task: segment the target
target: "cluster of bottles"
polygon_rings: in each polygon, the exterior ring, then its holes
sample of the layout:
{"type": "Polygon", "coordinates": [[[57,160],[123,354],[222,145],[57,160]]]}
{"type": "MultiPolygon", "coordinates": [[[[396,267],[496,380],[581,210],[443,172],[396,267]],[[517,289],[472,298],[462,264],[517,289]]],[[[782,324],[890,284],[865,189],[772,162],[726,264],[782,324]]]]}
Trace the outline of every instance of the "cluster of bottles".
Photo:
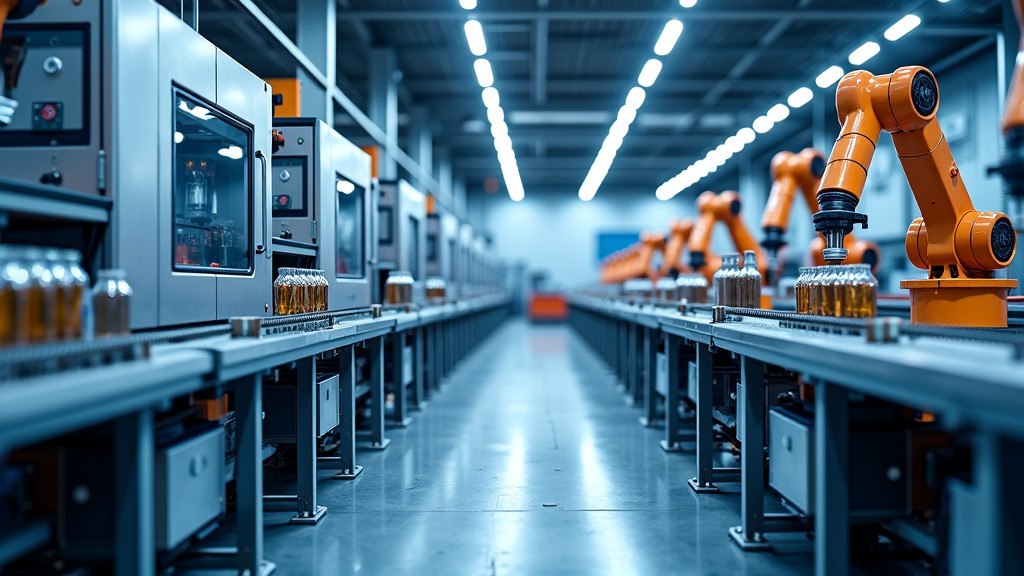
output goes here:
{"type": "Polygon", "coordinates": [[[628,279],[622,283],[622,289],[623,295],[629,298],[642,299],[646,299],[651,297],[655,290],[655,285],[650,279],[644,278],[628,279]]]}
{"type": "Polygon", "coordinates": [[[425,285],[427,298],[433,301],[443,301],[446,297],[446,282],[443,278],[437,277],[427,278],[425,285]]]}
{"type": "Polygon", "coordinates": [[[801,268],[795,287],[797,313],[813,315],[852,318],[868,318],[875,317],[877,313],[877,298],[878,282],[871,272],[870,265],[857,264],[853,265],[835,265],[801,268]]]}
{"type": "Polygon", "coordinates": [[[130,298],[133,293],[123,270],[99,270],[95,287],[90,290],[90,278],[81,265],[82,256],[78,251],[49,249],[34,247],[0,246],[0,346],[43,343],[64,340],[76,340],[130,333],[130,298]]]}
{"type": "Polygon", "coordinates": [[[414,279],[411,273],[407,271],[391,271],[385,283],[385,303],[389,305],[399,305],[412,303],[413,297],[413,293],[414,279]]]}
{"type": "Polygon", "coordinates": [[[695,304],[702,304],[707,302],[708,290],[708,283],[705,277],[701,274],[681,274],[676,280],[677,299],[686,299],[688,303],[695,304]]]}
{"type": "Polygon", "coordinates": [[[752,251],[746,251],[741,259],[741,254],[731,254],[723,255],[721,268],[713,275],[713,282],[715,297],[715,303],[720,306],[751,308],[761,308],[761,293],[762,277],[757,267],[756,254],[752,251]]]}
{"type": "Polygon", "coordinates": [[[276,279],[273,285],[274,293],[274,310],[276,315],[286,315],[328,311],[328,301],[329,283],[323,270],[319,270],[295,268],[280,268],[276,279]]]}

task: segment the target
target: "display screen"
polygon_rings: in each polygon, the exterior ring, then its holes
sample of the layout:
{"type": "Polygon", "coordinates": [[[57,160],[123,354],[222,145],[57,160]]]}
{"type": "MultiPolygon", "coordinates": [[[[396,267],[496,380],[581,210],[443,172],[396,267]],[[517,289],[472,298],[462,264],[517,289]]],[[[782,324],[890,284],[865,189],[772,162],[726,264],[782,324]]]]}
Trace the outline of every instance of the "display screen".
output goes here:
{"type": "Polygon", "coordinates": [[[271,163],[273,199],[273,217],[304,217],[308,215],[309,184],[307,174],[307,160],[305,156],[293,157],[280,157],[274,156],[271,163]]]}
{"type": "Polygon", "coordinates": [[[176,88],[173,93],[173,110],[172,181],[173,191],[172,228],[174,253],[172,258],[174,270],[205,273],[249,274],[253,269],[252,221],[253,217],[252,167],[252,129],[221,111],[213,105],[176,88]]]}
{"type": "Polygon", "coordinates": [[[364,228],[366,224],[364,220],[364,204],[366,192],[365,188],[359,186],[336,174],[337,211],[336,216],[336,277],[341,278],[359,278],[364,277],[364,228]]]}

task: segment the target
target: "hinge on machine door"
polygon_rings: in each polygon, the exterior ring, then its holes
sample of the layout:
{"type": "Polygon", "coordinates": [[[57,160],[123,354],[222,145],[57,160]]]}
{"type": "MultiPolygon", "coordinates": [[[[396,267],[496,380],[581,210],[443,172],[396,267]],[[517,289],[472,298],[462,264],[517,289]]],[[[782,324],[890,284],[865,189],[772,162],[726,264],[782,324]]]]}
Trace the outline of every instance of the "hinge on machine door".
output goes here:
{"type": "Polygon", "coordinates": [[[314,219],[311,223],[311,236],[313,241],[316,242],[317,238],[317,223],[314,219]]]}
{"type": "Polygon", "coordinates": [[[106,157],[105,150],[98,150],[97,165],[97,189],[101,192],[106,192],[106,157]]]}

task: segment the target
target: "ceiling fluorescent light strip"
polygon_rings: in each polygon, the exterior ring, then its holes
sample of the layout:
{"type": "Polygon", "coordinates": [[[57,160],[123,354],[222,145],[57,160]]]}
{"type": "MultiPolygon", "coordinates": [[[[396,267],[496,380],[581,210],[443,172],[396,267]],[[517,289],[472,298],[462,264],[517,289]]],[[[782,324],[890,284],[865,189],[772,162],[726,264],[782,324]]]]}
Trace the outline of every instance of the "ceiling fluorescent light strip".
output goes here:
{"type": "MultiPolygon", "coordinates": [[[[645,63],[638,76],[637,83],[627,94],[624,105],[620,108],[606,138],[603,142],[599,152],[578,191],[578,197],[585,202],[593,199],[608,173],[616,155],[637,116],[638,111],[646,97],[646,90],[655,83],[663,68],[663,62],[658,58],[650,58],[645,63]]],[[[671,53],[685,27],[679,19],[672,19],[667,21],[652,50],[656,56],[663,57],[671,53]]]]}
{"type": "MultiPolygon", "coordinates": [[[[765,114],[755,119],[750,126],[740,129],[736,135],[728,137],[723,144],[711,150],[702,158],[660,185],[656,190],[655,194],[658,199],[666,201],[696,184],[723,165],[732,156],[754,141],[759,134],[767,133],[778,123],[789,117],[791,109],[801,108],[814,98],[814,92],[806,86],[802,86],[789,95],[785,104],[779,103],[768,109],[765,114]]],[[[908,14],[885,30],[883,36],[890,41],[895,41],[903,37],[922,23],[918,15],[908,14]]],[[[850,53],[848,59],[852,65],[858,66],[866,62],[880,52],[880,44],[869,40],[850,53]]],[[[843,77],[845,72],[841,66],[831,66],[815,77],[815,84],[822,89],[830,88],[843,77]]]]}
{"type": "MultiPolygon", "coordinates": [[[[478,58],[474,61],[474,70],[478,83],[482,89],[481,97],[487,112],[486,116],[490,124],[490,131],[494,139],[494,146],[504,182],[510,198],[517,202],[526,198],[504,111],[500,104],[500,94],[494,86],[493,70],[489,61],[485,58],[487,47],[482,26],[478,20],[470,18],[466,21],[464,28],[470,52],[478,58]]],[[[460,0],[460,5],[467,10],[474,10],[477,4],[476,0],[460,0]]]]}

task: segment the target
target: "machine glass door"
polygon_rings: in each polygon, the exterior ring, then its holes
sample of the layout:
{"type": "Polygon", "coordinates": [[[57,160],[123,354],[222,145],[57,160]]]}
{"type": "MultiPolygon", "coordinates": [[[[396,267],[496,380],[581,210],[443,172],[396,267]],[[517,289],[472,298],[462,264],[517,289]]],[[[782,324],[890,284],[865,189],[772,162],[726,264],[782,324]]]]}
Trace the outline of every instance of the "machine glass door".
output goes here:
{"type": "Polygon", "coordinates": [[[252,273],[254,264],[252,229],[253,214],[252,171],[252,128],[227,115],[215,106],[179,89],[174,89],[174,143],[172,157],[173,181],[173,269],[177,272],[248,275],[252,273]]]}
{"type": "Polygon", "coordinates": [[[337,203],[335,240],[337,245],[336,258],[336,278],[365,278],[364,261],[364,236],[365,216],[364,205],[366,189],[336,174],[336,185],[337,203]]]}

